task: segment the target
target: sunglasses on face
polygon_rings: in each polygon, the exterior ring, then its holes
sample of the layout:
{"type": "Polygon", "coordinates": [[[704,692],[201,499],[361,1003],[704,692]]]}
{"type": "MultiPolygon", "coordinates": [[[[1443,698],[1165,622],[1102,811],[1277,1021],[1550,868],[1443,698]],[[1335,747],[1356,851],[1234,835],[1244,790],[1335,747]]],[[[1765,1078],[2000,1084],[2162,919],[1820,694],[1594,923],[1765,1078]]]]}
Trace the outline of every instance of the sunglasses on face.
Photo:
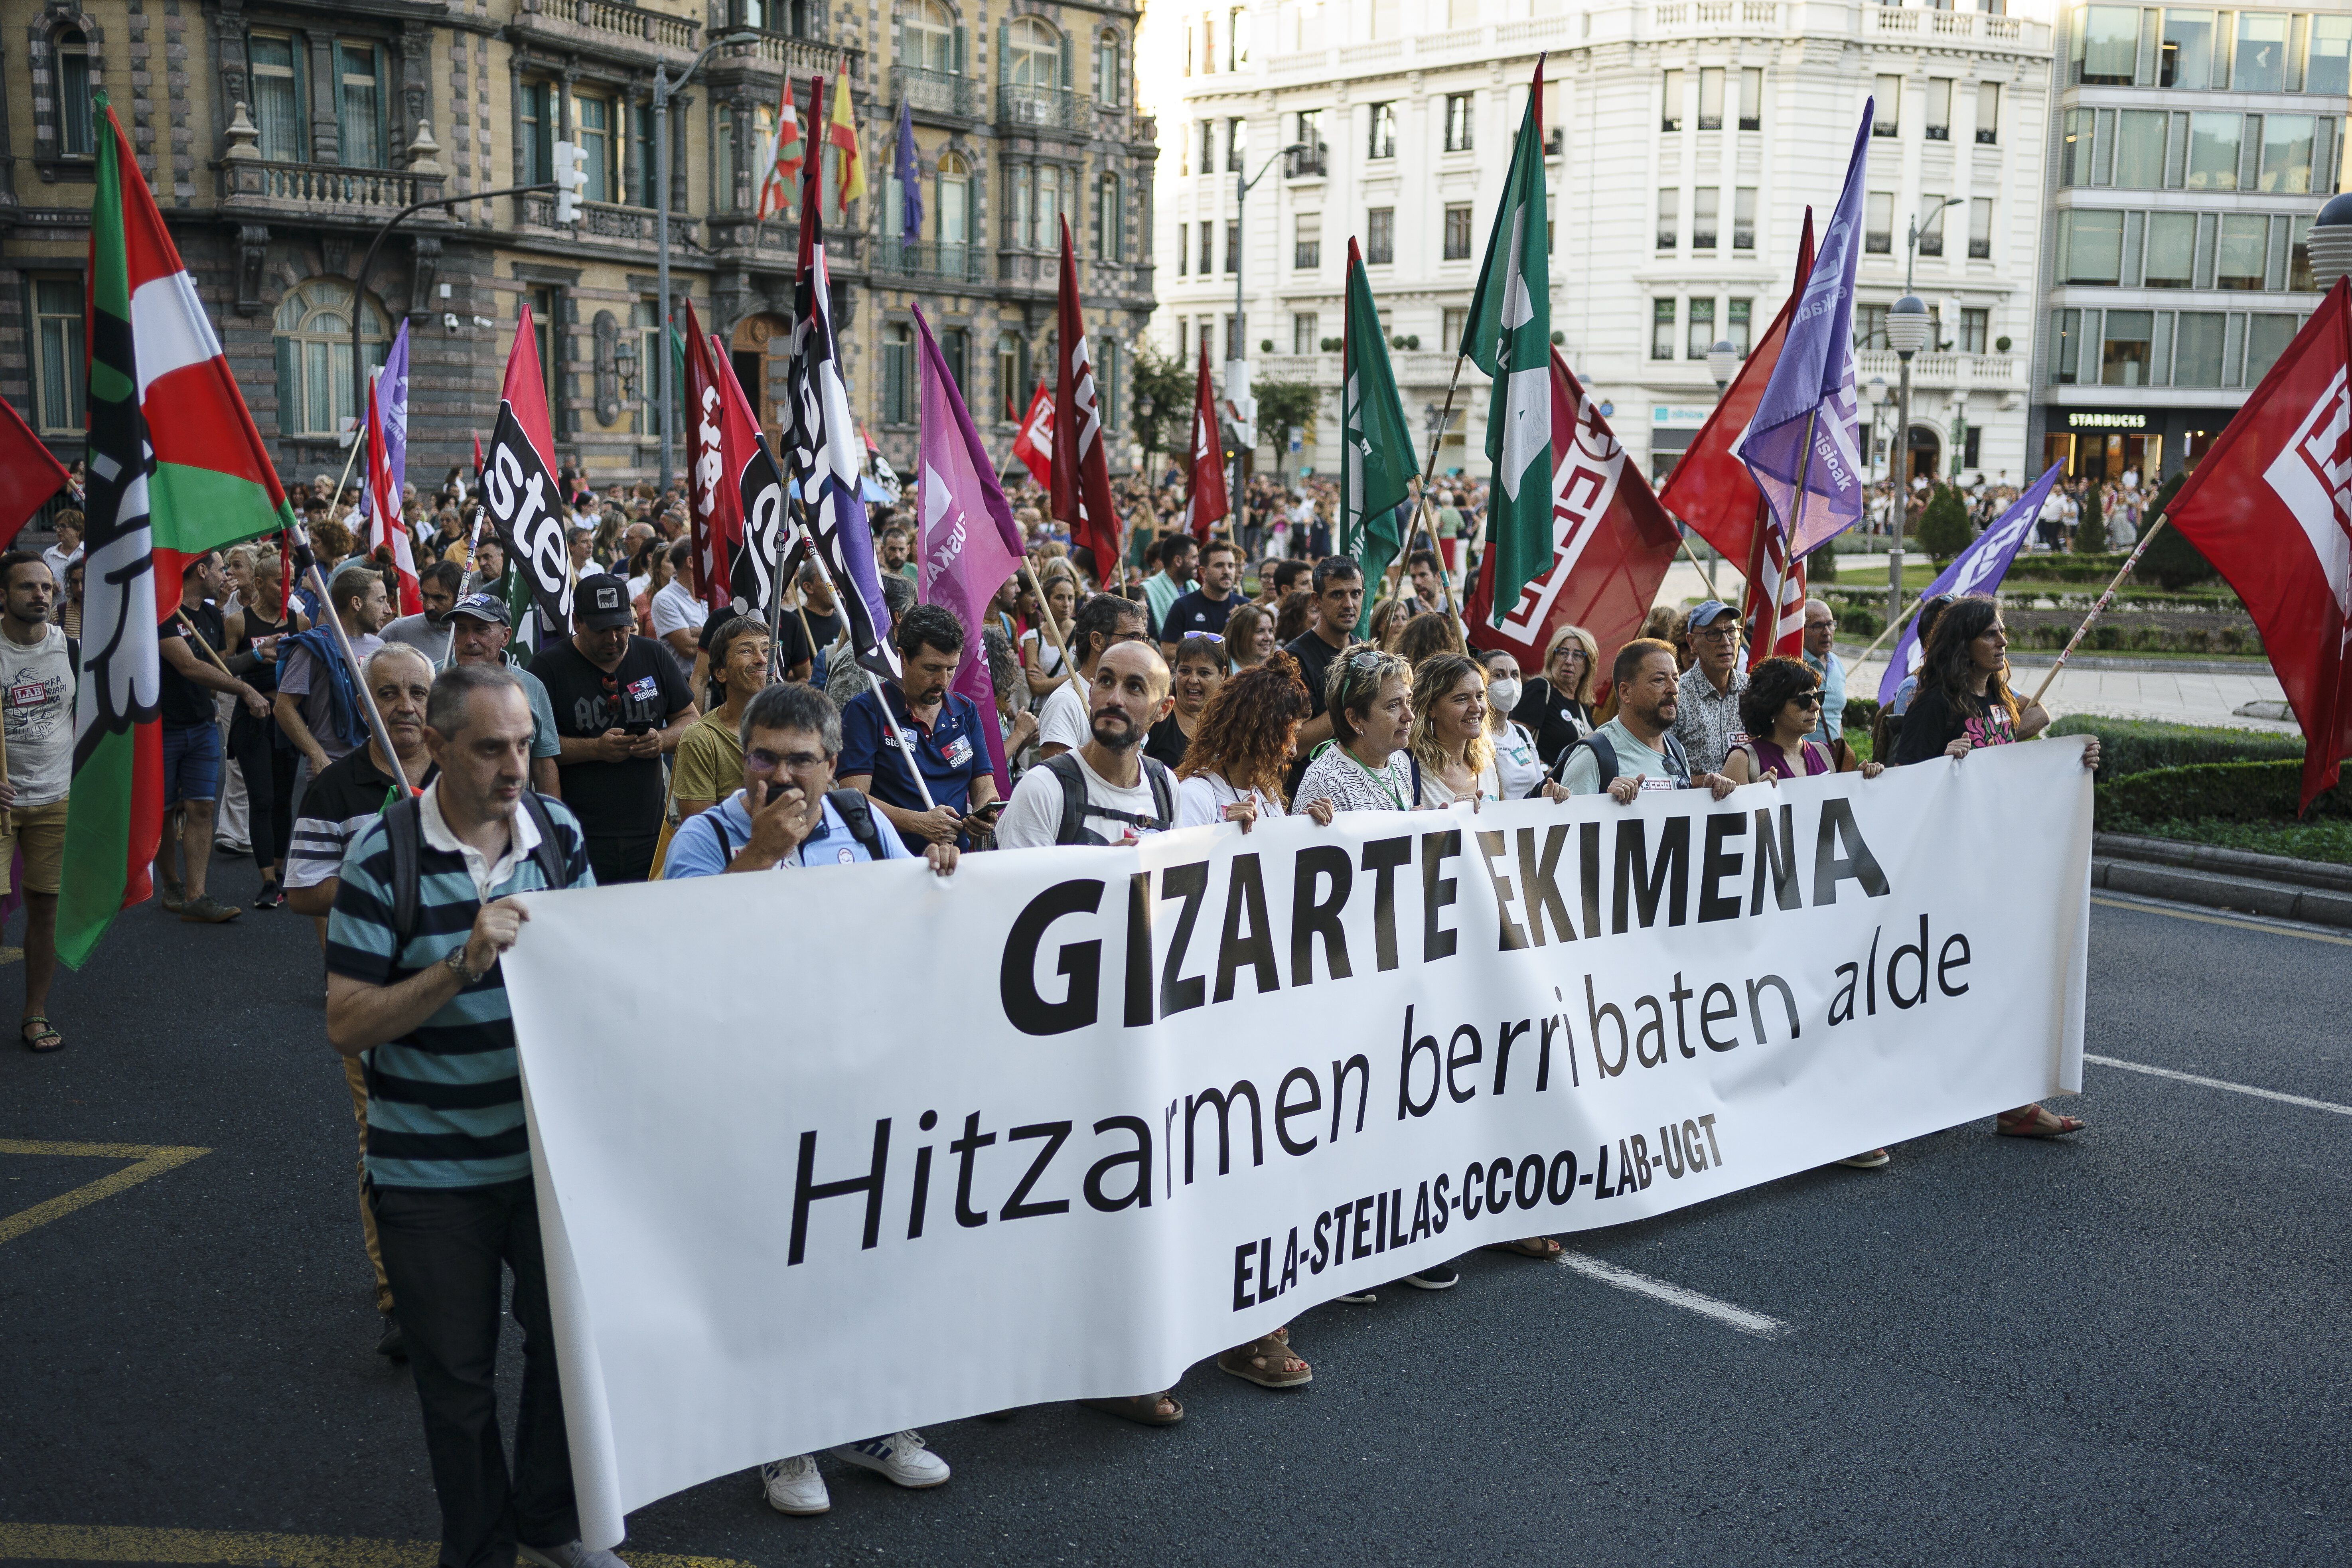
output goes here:
{"type": "Polygon", "coordinates": [[[1818,690],[1794,697],[1789,700],[1791,704],[1802,708],[1817,710],[1822,706],[1822,699],[1818,690]]]}
{"type": "Polygon", "coordinates": [[[746,750],[745,762],[748,770],[770,773],[780,769],[796,773],[805,773],[823,767],[829,759],[823,754],[802,752],[781,753],[763,748],[755,747],[746,750]]]}

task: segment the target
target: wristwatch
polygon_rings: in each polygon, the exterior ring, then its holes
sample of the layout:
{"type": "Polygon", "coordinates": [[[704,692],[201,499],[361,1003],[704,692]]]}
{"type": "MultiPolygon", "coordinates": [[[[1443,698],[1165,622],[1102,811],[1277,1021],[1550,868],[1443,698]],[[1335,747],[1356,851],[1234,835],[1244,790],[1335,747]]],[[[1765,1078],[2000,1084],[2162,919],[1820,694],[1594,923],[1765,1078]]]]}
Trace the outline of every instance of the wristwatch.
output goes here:
{"type": "Polygon", "coordinates": [[[480,978],[470,970],[467,961],[467,943],[461,942],[450,950],[444,962],[445,966],[454,974],[457,975],[463,984],[471,984],[480,978]]]}

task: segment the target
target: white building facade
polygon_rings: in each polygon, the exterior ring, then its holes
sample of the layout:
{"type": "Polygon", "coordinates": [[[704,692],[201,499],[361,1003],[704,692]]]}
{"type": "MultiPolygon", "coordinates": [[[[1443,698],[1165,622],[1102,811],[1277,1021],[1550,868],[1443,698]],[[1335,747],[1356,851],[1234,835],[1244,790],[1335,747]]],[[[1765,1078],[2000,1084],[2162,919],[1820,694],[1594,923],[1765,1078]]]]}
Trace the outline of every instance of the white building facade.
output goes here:
{"type": "Polygon", "coordinates": [[[2059,86],[2052,132],[2046,318],[2036,357],[2033,439],[2042,462],[2066,461],[2073,474],[2113,480],[2130,470],[2159,481],[2200,457],[2319,303],[2304,237],[2317,210],[2339,186],[2352,69],[2352,7],[2314,13],[2082,4],[2059,17],[2059,86]]]}
{"type": "MultiPolygon", "coordinates": [[[[1910,221],[1921,226],[1914,287],[1937,316],[1937,344],[1914,360],[1912,446],[1917,470],[2018,479],[2024,469],[2051,72],[2051,26],[2031,16],[1799,0],[1605,0],[1574,10],[1555,0],[1258,0],[1148,16],[1146,48],[1158,59],[1162,142],[1156,206],[1157,346],[1222,363],[1234,350],[1236,262],[1247,313],[1238,337],[1256,379],[1306,380],[1326,392],[1315,428],[1294,452],[1263,430],[1257,465],[1334,471],[1345,259],[1351,235],[1362,245],[1409,415],[1433,433],[1538,54],[1546,54],[1547,175],[1553,229],[1551,322],[1571,368],[1612,409],[1616,432],[1654,478],[1669,469],[1716,399],[1705,355],[1718,338],[1748,347],[1788,295],[1807,205],[1823,223],[1840,190],[1864,100],[1876,95],[1856,329],[1861,378],[1899,379],[1880,321],[1903,290],[1910,221]],[[1237,220],[1236,185],[1276,158],[1237,220]]],[[[1485,380],[1467,368],[1438,467],[1484,475],[1485,380]]]]}

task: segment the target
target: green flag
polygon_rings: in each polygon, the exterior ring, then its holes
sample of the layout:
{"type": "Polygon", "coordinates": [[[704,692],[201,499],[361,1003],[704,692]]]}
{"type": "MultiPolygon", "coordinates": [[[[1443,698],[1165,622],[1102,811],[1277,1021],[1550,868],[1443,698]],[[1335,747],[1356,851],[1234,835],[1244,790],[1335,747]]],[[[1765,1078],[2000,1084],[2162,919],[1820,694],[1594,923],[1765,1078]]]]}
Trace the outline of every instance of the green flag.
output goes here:
{"type": "Polygon", "coordinates": [[[1367,584],[1357,636],[1368,636],[1375,600],[1372,589],[1402,548],[1396,510],[1406,499],[1416,467],[1412,436],[1389,360],[1387,347],[1356,241],[1350,237],[1347,275],[1342,402],[1343,461],[1340,488],[1339,552],[1357,561],[1367,584]]]}
{"type": "Polygon", "coordinates": [[[1499,626],[1518,604],[1525,584],[1550,568],[1554,553],[1551,484],[1548,224],[1539,115],[1543,89],[1540,61],[1523,121],[1517,134],[1503,201],[1496,215],[1460,350],[1494,378],[1486,452],[1494,463],[1487,526],[1493,564],[1492,623],[1499,626]]]}

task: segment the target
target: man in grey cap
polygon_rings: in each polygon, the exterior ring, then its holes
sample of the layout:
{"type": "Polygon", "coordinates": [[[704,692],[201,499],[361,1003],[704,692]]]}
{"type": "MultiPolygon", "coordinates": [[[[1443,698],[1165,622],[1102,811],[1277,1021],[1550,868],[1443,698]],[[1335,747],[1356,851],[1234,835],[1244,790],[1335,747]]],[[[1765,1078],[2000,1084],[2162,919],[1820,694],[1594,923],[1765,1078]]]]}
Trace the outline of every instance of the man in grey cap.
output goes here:
{"type": "Polygon", "coordinates": [[[575,590],[572,636],[534,655],[530,672],[543,681],[551,702],[561,750],[558,761],[562,799],[583,824],[588,855],[599,886],[646,879],[664,814],[662,755],[671,752],[699,715],[677,661],[661,643],[635,634],[635,615],[624,579],[593,573],[581,578],[575,590]]]}
{"type": "Polygon", "coordinates": [[[510,633],[508,605],[492,594],[478,593],[458,601],[448,613],[451,666],[485,665],[507,668],[521,685],[532,716],[533,734],[530,749],[531,788],[549,798],[561,798],[561,780],[556,760],[561,752],[561,742],[548,690],[540,679],[511,660],[506,651],[510,633]]]}
{"type": "Polygon", "coordinates": [[[1731,748],[1747,739],[1739,721],[1738,703],[1747,683],[1745,672],[1739,668],[1740,625],[1738,612],[1719,600],[1708,599],[1692,610],[1685,624],[1696,662],[1681,679],[1673,731],[1686,754],[1694,773],[1721,773],[1731,748]]]}

